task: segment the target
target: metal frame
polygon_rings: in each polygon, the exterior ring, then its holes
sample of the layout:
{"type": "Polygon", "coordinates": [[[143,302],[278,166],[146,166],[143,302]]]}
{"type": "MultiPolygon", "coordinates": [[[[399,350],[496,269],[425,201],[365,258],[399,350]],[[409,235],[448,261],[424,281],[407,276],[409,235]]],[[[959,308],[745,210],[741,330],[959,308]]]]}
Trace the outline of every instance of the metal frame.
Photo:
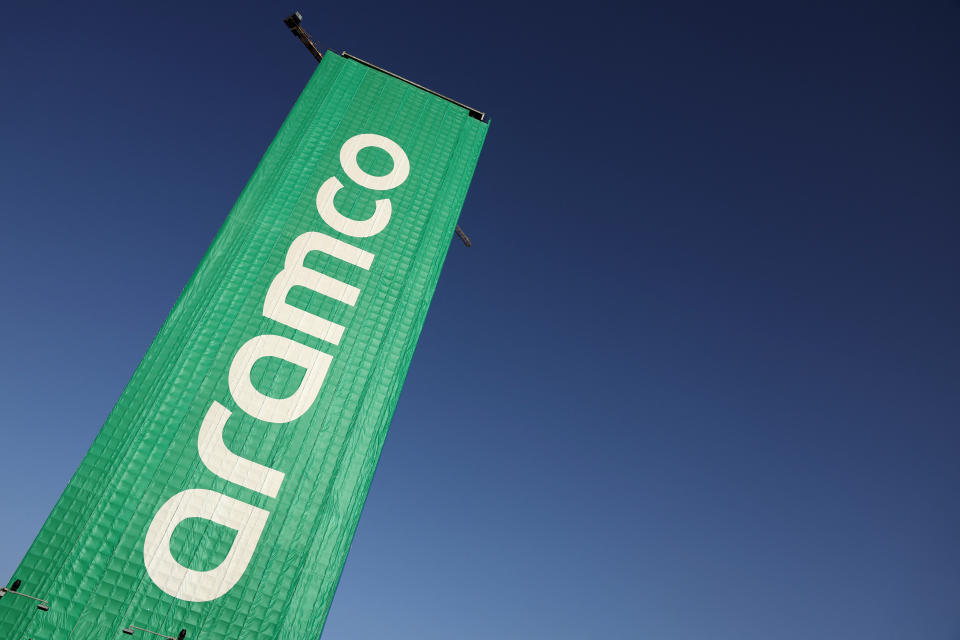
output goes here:
{"type": "MultiPolygon", "coordinates": [[[[486,114],[465,104],[423,86],[399,75],[343,51],[341,56],[379,71],[416,87],[467,110],[470,116],[482,122],[485,118],[486,114]]],[[[302,16],[298,11],[284,19],[284,23],[291,31],[305,46],[311,54],[319,63],[322,59],[323,55],[310,36],[301,26],[302,16]]]]}
{"type": "Polygon", "coordinates": [[[423,86],[410,80],[350,54],[345,51],[340,55],[347,59],[353,60],[359,63],[407,83],[454,104],[468,110],[470,116],[482,122],[485,118],[486,114],[467,105],[423,86]]]}
{"type": "Polygon", "coordinates": [[[8,587],[0,587],[0,599],[6,595],[11,594],[31,599],[39,603],[36,608],[43,611],[49,611],[50,606],[49,601],[23,593],[8,587]]]}

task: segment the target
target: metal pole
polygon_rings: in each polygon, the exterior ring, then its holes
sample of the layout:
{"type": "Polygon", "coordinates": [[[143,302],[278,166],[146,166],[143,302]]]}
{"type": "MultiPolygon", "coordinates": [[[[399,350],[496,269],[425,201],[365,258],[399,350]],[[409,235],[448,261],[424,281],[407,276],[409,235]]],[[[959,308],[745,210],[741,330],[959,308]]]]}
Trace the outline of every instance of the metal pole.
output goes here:
{"type": "Polygon", "coordinates": [[[465,234],[458,224],[455,229],[455,233],[461,240],[466,247],[471,247],[472,243],[468,236],[465,234]]]}
{"type": "Polygon", "coordinates": [[[302,16],[298,11],[284,19],[284,22],[293,34],[300,40],[315,59],[320,62],[323,56],[310,37],[301,26],[302,16]]]}

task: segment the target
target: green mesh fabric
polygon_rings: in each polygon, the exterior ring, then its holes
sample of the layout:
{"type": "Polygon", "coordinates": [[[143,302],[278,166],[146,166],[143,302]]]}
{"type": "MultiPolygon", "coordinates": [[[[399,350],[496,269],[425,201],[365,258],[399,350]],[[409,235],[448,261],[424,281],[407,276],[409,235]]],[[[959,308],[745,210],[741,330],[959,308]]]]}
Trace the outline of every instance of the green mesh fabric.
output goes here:
{"type": "MultiPolygon", "coordinates": [[[[488,128],[461,108],[398,79],[328,52],[290,113],[15,574],[23,592],[49,600],[49,612],[38,611],[33,601],[10,595],[0,599],[0,638],[41,640],[126,638],[120,631],[129,624],[173,636],[185,627],[188,639],[316,639],[322,630],[398,397],[488,128]],[[186,489],[207,489],[270,514],[240,579],[221,596],[205,601],[188,601],[164,592],[146,572],[144,552],[147,531],[163,503],[186,489]],[[242,411],[231,395],[227,377],[239,348],[253,338],[269,333],[332,356],[321,388],[302,416],[283,424],[260,420],[242,411]],[[345,328],[337,345],[264,316],[264,298],[296,238],[309,231],[324,233],[374,255],[368,270],[318,251],[308,254],[303,266],[360,290],[353,306],[301,287],[291,289],[286,302],[345,328]],[[212,474],[198,454],[199,428],[214,401],[232,412],[223,431],[223,443],[232,453],[285,474],[275,498],[212,474]],[[346,140],[363,133],[379,134],[397,143],[409,158],[409,176],[394,189],[375,191],[354,184],[341,166],[340,149],[346,140]],[[332,176],[344,184],[333,203],[346,218],[368,219],[378,197],[390,199],[393,214],[383,231],[369,237],[350,237],[331,228],[318,214],[317,189],[332,176]]],[[[236,531],[205,518],[183,519],[168,540],[173,559],[192,570],[205,571],[218,567],[231,549],[236,531]]],[[[304,369],[281,358],[261,358],[249,370],[250,382],[262,394],[280,399],[295,393],[304,380],[304,369]]],[[[387,152],[369,147],[356,155],[360,169],[376,177],[390,172],[394,164],[387,152]]]]}

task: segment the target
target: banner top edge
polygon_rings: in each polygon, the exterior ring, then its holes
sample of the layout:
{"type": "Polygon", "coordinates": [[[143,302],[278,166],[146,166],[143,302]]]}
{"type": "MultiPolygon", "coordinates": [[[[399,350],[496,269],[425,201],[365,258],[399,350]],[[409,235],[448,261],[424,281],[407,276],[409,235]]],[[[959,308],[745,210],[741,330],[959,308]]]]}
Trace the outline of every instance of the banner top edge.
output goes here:
{"type": "Polygon", "coordinates": [[[406,78],[353,55],[343,50],[340,55],[343,58],[354,61],[368,67],[400,80],[467,110],[470,116],[481,122],[486,123],[487,114],[458,101],[410,80],[406,78]]]}

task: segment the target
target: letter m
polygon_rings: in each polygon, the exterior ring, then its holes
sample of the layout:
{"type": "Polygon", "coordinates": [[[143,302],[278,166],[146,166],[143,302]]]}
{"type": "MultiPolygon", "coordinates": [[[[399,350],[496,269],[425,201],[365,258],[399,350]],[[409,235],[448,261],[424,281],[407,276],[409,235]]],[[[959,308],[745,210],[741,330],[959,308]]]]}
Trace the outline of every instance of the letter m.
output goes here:
{"type": "Polygon", "coordinates": [[[370,268],[375,255],[319,232],[307,232],[296,238],[290,246],[286,255],[284,268],[273,280],[265,297],[263,315],[285,325],[335,345],[339,344],[344,330],[343,326],[287,303],[287,297],[292,287],[301,286],[320,294],[351,306],[355,306],[360,292],[358,288],[304,266],[305,257],[311,252],[318,251],[366,270],[370,268]]]}

